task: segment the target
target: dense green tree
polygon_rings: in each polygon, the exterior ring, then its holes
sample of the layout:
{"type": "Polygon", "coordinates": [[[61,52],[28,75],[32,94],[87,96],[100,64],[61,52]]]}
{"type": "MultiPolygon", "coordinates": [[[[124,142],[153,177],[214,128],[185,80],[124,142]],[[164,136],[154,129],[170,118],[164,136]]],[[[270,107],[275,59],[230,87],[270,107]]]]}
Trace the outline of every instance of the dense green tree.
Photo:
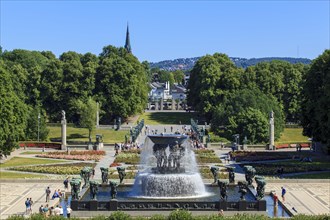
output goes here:
{"type": "Polygon", "coordinates": [[[184,72],[181,70],[174,70],[176,71],[172,72],[174,79],[175,82],[181,84],[182,84],[183,80],[184,82],[184,76],[185,78],[184,72]]]}
{"type": "Polygon", "coordinates": [[[80,126],[88,129],[89,133],[89,142],[91,142],[91,134],[94,129],[95,129],[96,125],[96,116],[97,108],[96,103],[90,96],[87,100],[87,102],[83,102],[80,100],[79,99],[77,103],[79,118],[79,124],[80,126]]]}
{"type": "Polygon", "coordinates": [[[81,83],[81,90],[84,91],[86,96],[93,96],[93,92],[95,88],[95,76],[98,66],[98,58],[96,55],[89,53],[85,53],[81,58],[81,63],[83,67],[83,75],[81,83]]]}
{"type": "Polygon", "coordinates": [[[302,116],[302,122],[304,135],[311,137],[316,141],[320,141],[327,144],[329,150],[330,148],[330,82],[330,50],[325,50],[324,53],[314,60],[313,61],[309,70],[304,78],[303,89],[302,116]]]}
{"type": "Polygon", "coordinates": [[[24,137],[24,130],[26,126],[27,111],[27,107],[24,103],[15,92],[14,87],[17,85],[14,85],[12,79],[14,76],[9,73],[5,66],[4,62],[0,60],[0,149],[8,154],[13,148],[17,146],[17,142],[24,137]]]}
{"type": "Polygon", "coordinates": [[[276,99],[272,96],[268,96],[264,94],[259,90],[243,89],[244,90],[239,90],[229,95],[220,103],[216,107],[213,114],[212,123],[212,129],[217,133],[221,133],[224,127],[226,128],[225,134],[227,138],[232,138],[232,135],[237,134],[246,135],[248,139],[251,143],[262,142],[266,141],[265,137],[268,135],[268,130],[264,129],[264,122],[268,120],[270,111],[273,111],[275,116],[275,139],[279,138],[284,126],[284,118],[282,110],[276,99]],[[253,120],[259,118],[263,124],[262,128],[258,128],[259,124],[256,122],[252,123],[250,126],[246,127],[246,123],[250,120],[246,117],[245,121],[242,117],[246,115],[254,116],[253,120]],[[257,134],[252,132],[253,129],[259,132],[263,131],[263,133],[257,134]],[[262,113],[263,117],[260,116],[259,112],[262,113]],[[244,130],[245,126],[247,130],[244,130]]]}
{"type": "Polygon", "coordinates": [[[142,64],[146,73],[146,76],[148,83],[152,82],[152,72],[150,68],[150,63],[149,65],[148,61],[144,61],[140,64],[142,64]]]}
{"type": "Polygon", "coordinates": [[[214,108],[217,104],[221,102],[225,99],[227,95],[238,89],[240,85],[240,76],[241,70],[235,67],[235,66],[226,54],[219,54],[217,53],[212,56],[208,55],[201,58],[197,61],[193,69],[192,68],[190,79],[188,85],[188,95],[187,100],[189,105],[195,107],[193,108],[205,115],[207,119],[211,119],[214,108]]]}
{"type": "Polygon", "coordinates": [[[61,62],[62,60],[63,78],[62,83],[62,87],[60,91],[61,97],[60,102],[62,103],[63,109],[66,112],[67,120],[73,122],[78,120],[77,110],[76,102],[81,99],[82,101],[87,100],[88,95],[88,91],[84,90],[83,81],[84,77],[83,72],[83,67],[80,61],[81,55],[75,52],[70,51],[63,53],[60,57],[61,62]]]}
{"type": "Polygon", "coordinates": [[[46,120],[46,116],[44,111],[37,107],[33,108],[29,107],[29,114],[27,120],[27,125],[25,131],[25,140],[34,140],[34,141],[38,140],[38,132],[39,134],[39,140],[44,141],[46,141],[49,133],[49,129],[47,127],[46,120]]]}
{"type": "Polygon", "coordinates": [[[61,117],[59,112],[64,109],[64,103],[60,100],[62,100],[62,91],[63,85],[62,87],[63,77],[63,71],[62,67],[63,65],[61,61],[57,59],[52,59],[47,65],[43,71],[41,75],[41,80],[40,93],[42,105],[46,111],[50,121],[59,121],[61,117]]]}
{"type": "Polygon", "coordinates": [[[98,101],[102,102],[102,107],[105,113],[104,120],[110,120],[111,118],[120,116],[125,118],[138,112],[142,112],[146,105],[148,89],[145,70],[143,66],[132,54],[127,52],[124,48],[116,48],[112,46],[106,46],[100,56],[100,63],[96,75],[96,93],[98,101]]]}

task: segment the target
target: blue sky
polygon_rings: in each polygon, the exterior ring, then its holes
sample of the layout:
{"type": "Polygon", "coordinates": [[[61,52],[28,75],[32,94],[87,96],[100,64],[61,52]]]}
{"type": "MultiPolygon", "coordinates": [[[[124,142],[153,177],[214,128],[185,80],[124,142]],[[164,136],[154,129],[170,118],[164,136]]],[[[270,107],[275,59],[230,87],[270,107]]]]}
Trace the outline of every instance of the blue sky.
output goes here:
{"type": "Polygon", "coordinates": [[[98,55],[106,45],[123,46],[125,42],[126,23],[129,22],[131,41],[133,53],[139,60],[158,61],[169,59],[194,57],[217,52],[225,53],[232,57],[242,57],[246,58],[261,57],[304,57],[314,59],[326,49],[329,49],[330,41],[329,33],[330,29],[329,20],[330,9],[329,0],[319,1],[190,1],[186,0],[176,1],[82,1],[19,1],[1,0],[1,34],[0,42],[3,49],[10,50],[17,49],[40,50],[38,51],[49,50],[58,56],[62,53],[68,51],[75,51],[79,53],[91,52],[98,55]]]}

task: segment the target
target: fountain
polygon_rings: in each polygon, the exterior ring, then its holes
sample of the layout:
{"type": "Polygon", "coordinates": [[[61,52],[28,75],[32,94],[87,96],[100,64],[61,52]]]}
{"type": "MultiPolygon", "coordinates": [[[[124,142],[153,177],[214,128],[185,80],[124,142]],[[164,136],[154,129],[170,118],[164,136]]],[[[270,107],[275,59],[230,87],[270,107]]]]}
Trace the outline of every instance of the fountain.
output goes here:
{"type": "Polygon", "coordinates": [[[177,134],[161,134],[159,135],[149,135],[146,139],[140,155],[141,159],[139,166],[139,171],[136,177],[133,185],[129,183],[122,183],[126,175],[124,167],[117,167],[120,182],[112,180],[108,181],[108,168],[101,168],[102,174],[102,182],[97,185],[95,181],[89,182],[88,178],[84,178],[86,187],[79,191],[81,182],[81,179],[69,182],[73,186],[77,186],[72,194],[71,208],[77,212],[82,211],[81,215],[85,216],[87,211],[149,211],[183,209],[187,209],[197,211],[218,211],[221,209],[225,211],[255,211],[266,212],[266,202],[263,198],[264,194],[265,182],[262,177],[256,176],[252,167],[246,167],[247,181],[239,181],[238,185],[235,184],[234,168],[227,167],[231,174],[229,180],[218,180],[218,175],[219,167],[212,166],[211,170],[214,177],[214,183],[205,185],[198,171],[195,155],[188,142],[188,136],[177,134]],[[251,186],[254,177],[258,185],[256,194],[251,186]]]}
{"type": "Polygon", "coordinates": [[[132,192],[133,197],[147,198],[154,199],[165,198],[173,199],[192,198],[209,196],[211,194],[206,192],[204,184],[198,170],[194,154],[187,142],[188,136],[184,135],[166,134],[160,135],[150,135],[148,136],[141,154],[141,166],[142,168],[137,175],[132,192]]]}

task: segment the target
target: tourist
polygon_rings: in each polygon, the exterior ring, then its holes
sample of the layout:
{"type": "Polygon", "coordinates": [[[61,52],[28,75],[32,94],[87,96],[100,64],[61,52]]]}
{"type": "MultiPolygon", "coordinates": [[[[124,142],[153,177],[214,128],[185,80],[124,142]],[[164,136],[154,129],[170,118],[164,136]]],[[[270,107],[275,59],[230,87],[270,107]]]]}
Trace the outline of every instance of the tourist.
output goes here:
{"type": "Polygon", "coordinates": [[[274,206],[277,206],[278,202],[278,197],[275,192],[273,195],[274,206]]]}
{"type": "Polygon", "coordinates": [[[68,177],[64,180],[63,185],[64,183],[64,189],[67,190],[68,190],[69,177],[68,179],[68,177]]]}
{"type": "Polygon", "coordinates": [[[54,208],[54,212],[55,216],[59,216],[61,211],[58,205],[57,205],[55,209],[54,208]]]}
{"type": "Polygon", "coordinates": [[[94,178],[95,174],[95,168],[93,168],[92,171],[92,178],[94,178]]]}
{"type": "Polygon", "coordinates": [[[43,209],[43,213],[45,217],[48,217],[49,215],[49,211],[48,204],[46,204],[46,205],[43,209]]]}
{"type": "Polygon", "coordinates": [[[49,187],[47,187],[46,192],[46,202],[49,202],[50,196],[51,191],[49,187]]]}
{"type": "Polygon", "coordinates": [[[39,214],[43,214],[44,212],[44,208],[42,204],[39,208],[39,214]]]}
{"type": "Polygon", "coordinates": [[[220,209],[219,214],[218,212],[218,216],[224,216],[224,212],[223,209],[220,209]]]}
{"type": "Polygon", "coordinates": [[[28,214],[30,209],[30,201],[28,197],[27,200],[25,202],[26,210],[26,214],[28,214]]]}
{"type": "Polygon", "coordinates": [[[171,134],[173,131],[173,126],[171,126],[171,134]]]}
{"type": "Polygon", "coordinates": [[[51,208],[49,210],[50,214],[49,212],[50,216],[54,216],[55,215],[54,208],[52,205],[51,208]]]}
{"type": "Polygon", "coordinates": [[[59,198],[60,197],[59,192],[58,193],[56,189],[52,197],[52,199],[59,198]]]}
{"type": "Polygon", "coordinates": [[[31,214],[32,212],[32,206],[34,202],[33,201],[31,197],[29,200],[30,205],[29,210],[31,214]]]}
{"type": "Polygon", "coordinates": [[[59,206],[60,212],[60,216],[63,216],[63,210],[62,206],[59,206]]]}
{"type": "Polygon", "coordinates": [[[72,210],[68,205],[67,210],[67,218],[71,218],[70,217],[72,210]]]}
{"type": "Polygon", "coordinates": [[[285,202],[285,198],[286,190],[284,187],[281,187],[282,191],[281,193],[282,195],[281,194],[283,202],[285,202]]]}

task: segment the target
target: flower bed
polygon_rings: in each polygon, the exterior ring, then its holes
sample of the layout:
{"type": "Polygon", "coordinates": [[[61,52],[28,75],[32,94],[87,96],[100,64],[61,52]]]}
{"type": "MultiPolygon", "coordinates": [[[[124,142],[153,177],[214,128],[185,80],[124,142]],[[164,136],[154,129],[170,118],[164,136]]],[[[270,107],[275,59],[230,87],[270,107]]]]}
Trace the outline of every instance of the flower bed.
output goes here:
{"type": "Polygon", "coordinates": [[[139,149],[132,149],[128,150],[124,150],[120,152],[122,153],[126,153],[135,154],[140,154],[141,152],[141,150],[139,149]]]}
{"type": "Polygon", "coordinates": [[[41,155],[36,155],[37,157],[46,158],[60,159],[75,160],[85,161],[89,160],[93,160],[98,161],[105,155],[105,151],[99,151],[91,150],[89,151],[70,151],[69,154],[66,152],[61,151],[59,152],[49,152],[45,154],[41,155]]]}
{"type": "Polygon", "coordinates": [[[193,151],[195,152],[193,153],[198,154],[214,154],[214,150],[210,149],[198,149],[193,151]]]}
{"type": "Polygon", "coordinates": [[[53,174],[66,175],[79,175],[82,168],[86,166],[95,167],[96,164],[92,163],[73,163],[75,164],[70,163],[70,164],[47,165],[39,166],[30,166],[14,167],[9,169],[12,170],[28,172],[45,173],[53,174]]]}
{"type": "MultiPolygon", "coordinates": [[[[119,179],[119,175],[117,171],[118,170],[112,170],[110,171],[109,172],[109,179],[119,179]]],[[[137,172],[131,171],[125,172],[126,174],[125,179],[134,179],[136,175],[137,172]]]]}
{"type": "Polygon", "coordinates": [[[119,163],[134,164],[139,164],[140,160],[140,155],[135,153],[121,153],[117,155],[114,161],[115,163],[119,163]]]}
{"type": "Polygon", "coordinates": [[[246,151],[234,151],[236,152],[231,152],[229,153],[232,159],[236,161],[236,162],[247,161],[255,161],[272,160],[291,159],[292,157],[293,156],[285,152],[266,152],[246,151]]]}
{"type": "Polygon", "coordinates": [[[19,145],[20,147],[24,147],[27,148],[25,147],[41,148],[46,148],[61,149],[61,143],[42,142],[20,142],[19,145]]]}
{"type": "MultiPolygon", "coordinates": [[[[279,174],[277,172],[279,168],[283,167],[283,172],[284,174],[301,172],[320,171],[328,170],[328,167],[330,167],[330,163],[309,162],[293,162],[289,163],[259,163],[249,164],[255,168],[258,175],[275,175],[279,174]]],[[[248,164],[243,164],[246,165],[248,164]]]]}
{"type": "Polygon", "coordinates": [[[110,164],[110,167],[114,167],[121,166],[123,164],[113,162],[113,163],[110,164]]]}
{"type": "Polygon", "coordinates": [[[276,148],[276,149],[291,148],[296,148],[297,144],[301,144],[299,145],[303,148],[310,148],[310,143],[293,143],[291,144],[280,144],[275,146],[276,148]]]}

